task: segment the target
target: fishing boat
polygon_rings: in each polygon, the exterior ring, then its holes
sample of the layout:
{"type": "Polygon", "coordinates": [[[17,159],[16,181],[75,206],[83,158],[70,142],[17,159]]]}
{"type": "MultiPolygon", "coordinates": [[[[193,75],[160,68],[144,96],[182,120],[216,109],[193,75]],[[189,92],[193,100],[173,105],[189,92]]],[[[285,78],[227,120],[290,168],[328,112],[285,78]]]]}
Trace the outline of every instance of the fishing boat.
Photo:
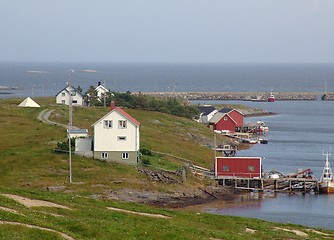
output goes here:
{"type": "Polygon", "coordinates": [[[275,97],[273,93],[271,91],[270,95],[267,100],[269,102],[275,102],[275,97]]]}
{"type": "Polygon", "coordinates": [[[328,194],[330,193],[334,193],[334,183],[333,174],[328,158],[331,154],[327,153],[326,154],[322,154],[326,156],[326,162],[324,167],[323,172],[320,179],[319,186],[319,192],[322,193],[328,194]]]}

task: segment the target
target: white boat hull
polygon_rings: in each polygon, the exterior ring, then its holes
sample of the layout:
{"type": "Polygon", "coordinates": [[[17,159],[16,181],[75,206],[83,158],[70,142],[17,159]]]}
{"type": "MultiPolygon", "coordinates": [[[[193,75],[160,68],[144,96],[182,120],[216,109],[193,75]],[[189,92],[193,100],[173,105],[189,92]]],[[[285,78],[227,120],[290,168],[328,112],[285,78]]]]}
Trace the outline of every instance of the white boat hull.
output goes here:
{"type": "Polygon", "coordinates": [[[320,182],[319,185],[319,192],[322,193],[328,194],[330,193],[334,193],[334,182],[320,182]]]}

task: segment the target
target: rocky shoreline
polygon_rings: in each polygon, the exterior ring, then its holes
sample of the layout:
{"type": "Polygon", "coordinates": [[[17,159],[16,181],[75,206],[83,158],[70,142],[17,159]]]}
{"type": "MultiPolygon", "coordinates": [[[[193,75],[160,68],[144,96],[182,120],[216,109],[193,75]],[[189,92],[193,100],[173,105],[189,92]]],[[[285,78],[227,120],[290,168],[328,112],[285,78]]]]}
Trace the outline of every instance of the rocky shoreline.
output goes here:
{"type": "MultiPolygon", "coordinates": [[[[260,92],[141,92],[133,94],[142,94],[147,95],[154,96],[158,98],[174,98],[190,100],[232,100],[253,101],[251,100],[258,101],[265,101],[269,97],[270,93],[260,92]]],[[[319,92],[273,92],[277,101],[315,101],[321,98],[324,94],[319,92]]],[[[326,96],[332,96],[329,92],[326,96]]],[[[328,97],[328,100],[334,99],[328,97]]]]}

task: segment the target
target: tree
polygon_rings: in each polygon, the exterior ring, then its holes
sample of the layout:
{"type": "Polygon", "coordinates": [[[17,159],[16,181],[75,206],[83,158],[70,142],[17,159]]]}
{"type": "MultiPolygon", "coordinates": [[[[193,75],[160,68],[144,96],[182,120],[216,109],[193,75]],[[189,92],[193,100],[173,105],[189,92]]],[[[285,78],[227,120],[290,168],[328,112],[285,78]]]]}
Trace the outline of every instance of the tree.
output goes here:
{"type": "Polygon", "coordinates": [[[100,100],[98,96],[94,86],[90,86],[86,93],[85,93],[84,97],[84,101],[87,106],[102,106],[103,103],[100,100]]]}

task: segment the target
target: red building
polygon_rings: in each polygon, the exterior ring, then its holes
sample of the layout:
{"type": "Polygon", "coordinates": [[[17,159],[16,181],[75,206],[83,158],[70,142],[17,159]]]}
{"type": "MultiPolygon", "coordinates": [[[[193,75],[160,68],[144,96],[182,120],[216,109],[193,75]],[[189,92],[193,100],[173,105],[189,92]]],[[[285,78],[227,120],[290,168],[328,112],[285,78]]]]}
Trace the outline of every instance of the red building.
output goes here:
{"type": "Polygon", "coordinates": [[[244,116],[242,113],[235,109],[229,108],[224,108],[218,112],[210,119],[209,124],[210,128],[214,130],[229,130],[230,132],[234,132],[238,131],[243,127],[244,123],[244,116]]]}
{"type": "Polygon", "coordinates": [[[217,178],[222,177],[233,177],[254,178],[261,178],[262,170],[262,168],[261,157],[216,157],[215,162],[215,177],[217,178]]]}

